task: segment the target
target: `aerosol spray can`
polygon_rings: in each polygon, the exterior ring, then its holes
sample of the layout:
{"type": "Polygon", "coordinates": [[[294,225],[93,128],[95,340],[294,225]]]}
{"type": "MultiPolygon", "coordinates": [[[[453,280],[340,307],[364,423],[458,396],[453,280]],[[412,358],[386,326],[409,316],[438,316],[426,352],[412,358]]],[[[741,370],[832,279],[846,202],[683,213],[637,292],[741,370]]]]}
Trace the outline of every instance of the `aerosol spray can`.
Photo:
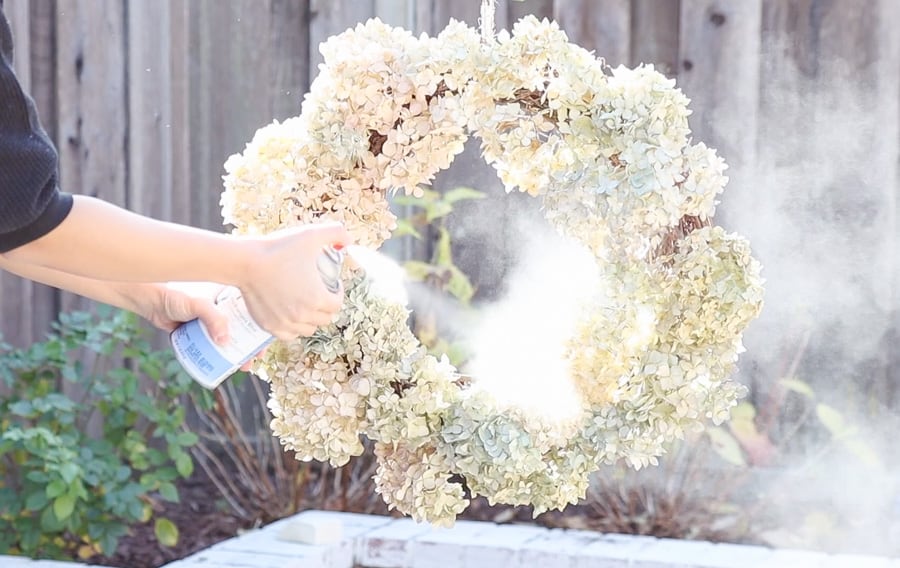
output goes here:
{"type": "MultiPolygon", "coordinates": [[[[226,315],[229,325],[229,340],[224,346],[216,344],[201,321],[196,319],[181,325],[170,334],[170,339],[176,358],[192,378],[208,389],[214,389],[275,339],[252,319],[242,298],[240,290],[234,287],[226,287],[215,300],[217,308],[226,315]]],[[[340,276],[344,253],[338,247],[327,247],[317,262],[318,271],[329,291],[336,293],[340,287],[340,276]]]]}

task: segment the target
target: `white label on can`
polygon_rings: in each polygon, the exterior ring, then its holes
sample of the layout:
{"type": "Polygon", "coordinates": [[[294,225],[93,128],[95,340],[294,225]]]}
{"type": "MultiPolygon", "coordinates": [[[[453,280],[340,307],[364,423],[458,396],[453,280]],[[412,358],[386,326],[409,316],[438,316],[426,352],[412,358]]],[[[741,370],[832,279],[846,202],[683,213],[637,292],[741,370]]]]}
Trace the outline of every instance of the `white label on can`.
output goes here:
{"type": "Polygon", "coordinates": [[[217,298],[217,307],[228,319],[229,340],[224,344],[220,345],[214,342],[204,324],[198,319],[179,326],[172,334],[171,341],[178,359],[191,376],[206,388],[214,388],[272,341],[273,337],[259,326],[251,317],[237,289],[229,288],[217,298]]]}

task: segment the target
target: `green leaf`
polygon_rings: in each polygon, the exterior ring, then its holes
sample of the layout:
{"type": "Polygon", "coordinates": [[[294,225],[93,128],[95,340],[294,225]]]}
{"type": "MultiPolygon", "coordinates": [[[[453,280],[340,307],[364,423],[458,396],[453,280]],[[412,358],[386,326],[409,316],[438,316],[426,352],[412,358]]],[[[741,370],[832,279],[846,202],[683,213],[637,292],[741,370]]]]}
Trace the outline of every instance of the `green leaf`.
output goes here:
{"type": "Polygon", "coordinates": [[[172,547],[176,546],[178,542],[179,534],[178,528],[169,520],[165,518],[158,518],[155,522],[155,527],[154,527],[156,538],[163,546],[172,547]]]}
{"type": "Polygon", "coordinates": [[[45,490],[38,489],[30,494],[26,500],[25,506],[28,511],[37,511],[44,508],[49,503],[49,499],[45,490]]]}
{"type": "Polygon", "coordinates": [[[151,465],[159,466],[168,462],[170,458],[168,454],[155,448],[150,448],[146,450],[145,454],[149,461],[151,465]]]}
{"type": "Polygon", "coordinates": [[[425,207],[425,202],[422,198],[418,198],[411,196],[404,195],[395,196],[390,198],[390,202],[395,205],[417,207],[425,207]]]}
{"type": "Polygon", "coordinates": [[[48,507],[43,510],[40,519],[40,529],[46,533],[50,533],[57,532],[63,529],[64,523],[57,518],[53,509],[48,507]]]}
{"type": "Polygon", "coordinates": [[[177,443],[183,446],[191,446],[195,445],[199,441],[199,437],[195,433],[187,431],[179,432],[176,438],[177,443]]]}
{"type": "Polygon", "coordinates": [[[440,337],[429,350],[431,354],[437,356],[446,355],[451,363],[458,368],[467,361],[470,356],[464,343],[460,342],[450,342],[440,337]]]}
{"type": "Polygon", "coordinates": [[[396,238],[408,235],[420,240],[423,238],[421,234],[414,226],[411,222],[405,219],[397,219],[397,226],[392,235],[392,238],[396,238]]]}
{"type": "Polygon", "coordinates": [[[391,197],[390,200],[392,204],[404,206],[423,207],[427,207],[429,204],[440,200],[440,194],[438,191],[419,186],[418,190],[422,193],[420,197],[409,195],[396,195],[391,197]]]}
{"type": "Polygon", "coordinates": [[[404,268],[409,279],[415,281],[424,281],[429,275],[433,274],[435,269],[431,264],[425,262],[412,260],[404,262],[404,268]]]}
{"type": "Polygon", "coordinates": [[[443,200],[451,205],[459,201],[477,199],[483,199],[487,197],[485,193],[469,187],[459,187],[446,191],[443,196],[443,200]]]}
{"type": "Polygon", "coordinates": [[[740,466],[745,466],[746,462],[744,454],[737,440],[729,433],[723,429],[718,427],[711,427],[706,431],[715,452],[727,462],[733,465],[740,466]]]}
{"type": "Polygon", "coordinates": [[[815,394],[810,385],[805,382],[798,379],[789,378],[785,378],[778,381],[782,386],[788,390],[798,393],[811,399],[815,399],[815,394]]]}
{"type": "Polygon", "coordinates": [[[8,406],[9,410],[14,414],[20,416],[26,417],[31,415],[34,409],[31,401],[27,400],[21,400],[13,403],[8,406]]]}
{"type": "Polygon", "coordinates": [[[46,490],[46,494],[48,498],[55,498],[61,495],[67,491],[68,485],[63,481],[59,479],[55,479],[47,485],[46,490]]]}
{"type": "Polygon", "coordinates": [[[175,459],[175,463],[176,469],[181,476],[185,478],[189,477],[193,473],[194,465],[190,455],[186,453],[180,453],[175,459]]]}
{"type": "Polygon", "coordinates": [[[426,205],[426,222],[430,223],[437,219],[444,217],[453,212],[453,208],[452,204],[442,201],[439,201],[426,205]]]}
{"type": "Polygon", "coordinates": [[[26,479],[27,479],[36,483],[43,484],[47,482],[49,478],[46,472],[42,471],[33,470],[26,475],[26,479]]]}
{"type": "Polygon", "coordinates": [[[115,480],[119,482],[123,482],[129,479],[132,474],[132,469],[125,465],[119,467],[116,471],[115,476],[115,480]]]}
{"type": "Polygon", "coordinates": [[[171,502],[178,503],[179,501],[179,496],[178,491],[176,487],[173,483],[169,482],[164,482],[160,484],[159,492],[161,497],[166,500],[171,502]]]}
{"type": "Polygon", "coordinates": [[[450,270],[451,276],[447,286],[447,291],[462,302],[464,304],[468,304],[473,296],[475,291],[468,277],[457,267],[453,266],[450,270]]]}
{"type": "Polygon", "coordinates": [[[112,555],[115,551],[117,549],[119,537],[127,531],[127,527],[121,526],[108,529],[106,533],[99,540],[101,549],[105,555],[112,555]]]}
{"type": "Polygon", "coordinates": [[[821,422],[829,431],[833,436],[838,437],[846,433],[848,429],[846,422],[842,414],[834,408],[824,403],[821,403],[816,405],[816,412],[818,417],[821,422]]]}
{"type": "Polygon", "coordinates": [[[26,527],[21,530],[20,547],[23,551],[30,553],[35,553],[42,536],[42,532],[38,528],[33,525],[26,527]]]}
{"type": "Polygon", "coordinates": [[[74,509],[76,501],[75,496],[69,493],[66,493],[56,498],[53,504],[53,510],[58,520],[63,521],[70,517],[74,509]]]}
{"type": "Polygon", "coordinates": [[[67,484],[71,484],[74,480],[80,473],[80,469],[77,464],[69,462],[64,464],[59,468],[59,472],[63,480],[67,484]]]}
{"type": "Polygon", "coordinates": [[[442,226],[439,231],[438,237],[435,250],[434,264],[439,267],[448,267],[453,266],[453,261],[451,247],[451,239],[449,231],[442,226]]]}
{"type": "Polygon", "coordinates": [[[755,418],[757,413],[755,407],[750,403],[746,402],[742,402],[732,409],[731,414],[731,421],[753,421],[755,418]]]}

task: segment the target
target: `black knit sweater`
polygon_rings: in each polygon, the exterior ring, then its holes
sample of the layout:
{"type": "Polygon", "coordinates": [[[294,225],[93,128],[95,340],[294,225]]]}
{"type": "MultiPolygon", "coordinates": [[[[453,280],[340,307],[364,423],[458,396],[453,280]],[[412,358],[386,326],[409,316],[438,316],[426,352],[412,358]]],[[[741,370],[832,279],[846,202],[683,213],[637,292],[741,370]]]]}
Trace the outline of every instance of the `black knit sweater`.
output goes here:
{"type": "Polygon", "coordinates": [[[40,124],[33,101],[23,90],[12,69],[12,40],[11,31],[0,2],[0,254],[28,243],[50,232],[65,219],[72,207],[72,197],[58,190],[58,156],[55,148],[40,124]]]}

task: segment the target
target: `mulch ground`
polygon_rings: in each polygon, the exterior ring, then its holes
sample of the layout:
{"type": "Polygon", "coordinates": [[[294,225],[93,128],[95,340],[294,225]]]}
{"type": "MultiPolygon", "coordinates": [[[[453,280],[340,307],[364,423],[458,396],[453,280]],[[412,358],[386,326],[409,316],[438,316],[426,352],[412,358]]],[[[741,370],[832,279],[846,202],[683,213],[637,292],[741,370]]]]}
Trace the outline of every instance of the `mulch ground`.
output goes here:
{"type": "Polygon", "coordinates": [[[156,568],[190,555],[236,535],[238,531],[247,527],[242,525],[240,520],[216,502],[217,490],[201,473],[177,484],[180,496],[180,503],[163,502],[157,514],[170,520],[178,526],[180,537],[175,547],[164,547],[156,540],[153,522],[132,527],[131,534],[121,539],[117,551],[113,556],[92,558],[87,563],[119,568],[156,568]]]}

